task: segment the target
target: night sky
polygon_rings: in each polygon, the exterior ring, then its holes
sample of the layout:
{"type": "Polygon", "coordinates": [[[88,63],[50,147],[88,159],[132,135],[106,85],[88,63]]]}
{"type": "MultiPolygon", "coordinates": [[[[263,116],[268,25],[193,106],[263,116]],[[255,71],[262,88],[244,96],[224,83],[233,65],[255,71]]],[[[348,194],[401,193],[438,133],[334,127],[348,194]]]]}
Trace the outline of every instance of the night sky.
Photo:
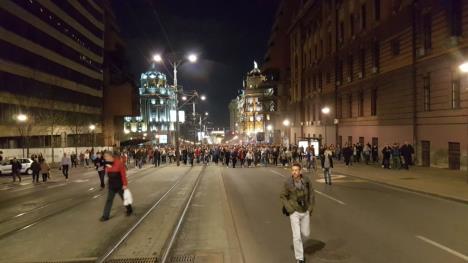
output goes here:
{"type": "MultiPolygon", "coordinates": [[[[195,64],[185,64],[179,69],[178,80],[185,90],[195,89],[206,95],[208,99],[200,105],[202,111],[208,111],[215,127],[229,127],[228,103],[242,87],[242,81],[245,74],[253,68],[253,60],[257,60],[261,66],[266,49],[274,16],[279,0],[232,0],[226,1],[210,0],[112,0],[113,7],[121,30],[121,34],[127,44],[127,56],[130,63],[130,70],[138,81],[140,73],[150,68],[152,55],[158,53],[180,52],[180,54],[195,52],[199,55],[199,62],[195,64]]],[[[158,65],[156,69],[167,72],[163,65],[158,65]]],[[[172,72],[168,77],[172,85],[172,72]]]]}

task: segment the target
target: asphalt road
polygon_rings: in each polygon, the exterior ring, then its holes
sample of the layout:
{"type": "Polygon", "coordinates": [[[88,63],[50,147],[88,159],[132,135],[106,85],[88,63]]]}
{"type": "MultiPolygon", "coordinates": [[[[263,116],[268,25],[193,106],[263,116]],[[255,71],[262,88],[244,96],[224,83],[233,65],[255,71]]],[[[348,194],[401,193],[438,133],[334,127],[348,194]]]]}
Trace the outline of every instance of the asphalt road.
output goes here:
{"type": "MultiPolygon", "coordinates": [[[[196,168],[172,167],[133,169],[129,171],[129,186],[135,198],[135,215],[126,218],[120,199],[115,198],[111,219],[104,223],[98,221],[104,204],[106,191],[100,191],[96,172],[91,170],[72,175],[67,184],[60,177],[49,183],[36,185],[29,184],[12,187],[3,184],[0,193],[0,262],[26,262],[52,260],[94,259],[111,246],[169,188],[182,176],[189,175],[187,180],[154,215],[149,216],[145,227],[128,240],[126,245],[131,257],[145,256],[138,253],[139,244],[132,244],[159,237],[173,225],[174,215],[168,216],[172,210],[178,209],[188,192],[195,177],[201,170],[196,168]]],[[[316,205],[311,222],[311,239],[306,242],[307,262],[409,262],[447,263],[468,262],[468,205],[396,189],[350,177],[335,175],[332,187],[325,185],[321,176],[306,173],[312,180],[316,193],[316,205]]],[[[289,170],[275,167],[239,168],[227,168],[219,166],[209,166],[203,170],[200,183],[174,246],[173,255],[196,255],[199,262],[294,262],[289,218],[282,215],[279,194],[284,180],[289,174],[289,170]]],[[[119,258],[125,258],[125,252],[119,252],[119,258]]]]}

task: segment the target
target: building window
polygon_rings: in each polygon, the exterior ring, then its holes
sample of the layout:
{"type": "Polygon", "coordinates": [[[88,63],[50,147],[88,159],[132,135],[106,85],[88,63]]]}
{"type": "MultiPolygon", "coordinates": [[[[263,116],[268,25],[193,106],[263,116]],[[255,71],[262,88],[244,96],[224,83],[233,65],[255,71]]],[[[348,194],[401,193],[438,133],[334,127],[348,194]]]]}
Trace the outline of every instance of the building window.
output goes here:
{"type": "Polygon", "coordinates": [[[379,42],[375,41],[373,44],[373,73],[377,73],[379,71],[380,57],[380,47],[379,42]]]}
{"type": "Polygon", "coordinates": [[[338,41],[340,45],[343,44],[344,40],[345,33],[344,32],[345,28],[344,26],[344,22],[342,21],[341,20],[339,25],[340,25],[339,35],[339,39],[338,41]]]}
{"type": "Polygon", "coordinates": [[[451,107],[452,109],[456,109],[460,108],[460,80],[458,79],[454,79],[453,81],[452,79],[451,96],[451,107]]]}
{"type": "Polygon", "coordinates": [[[430,85],[431,85],[430,80],[430,74],[427,74],[423,79],[423,91],[424,107],[424,111],[430,111],[431,96],[430,85]]]}
{"type": "Polygon", "coordinates": [[[354,14],[351,14],[350,17],[350,32],[351,36],[354,36],[355,33],[354,28],[355,23],[354,14]]]}
{"type": "Polygon", "coordinates": [[[377,89],[373,89],[371,95],[371,116],[376,116],[377,114],[377,89]]]}
{"type": "Polygon", "coordinates": [[[390,41],[391,51],[393,56],[396,56],[400,54],[400,41],[397,37],[397,39],[394,39],[390,41]]]}
{"type": "Polygon", "coordinates": [[[367,8],[365,2],[363,5],[362,3],[361,10],[361,28],[363,31],[366,27],[366,25],[367,19],[366,21],[367,15],[367,10],[366,10],[367,8]]]}
{"type": "Polygon", "coordinates": [[[322,92],[322,86],[323,88],[322,79],[322,72],[319,72],[318,75],[318,87],[320,92],[322,92]]]}
{"type": "Polygon", "coordinates": [[[316,80],[316,75],[313,75],[313,90],[315,91],[317,88],[316,84],[317,78],[316,80]]]}
{"type": "Polygon", "coordinates": [[[342,60],[338,60],[337,62],[336,77],[337,84],[341,84],[343,80],[343,62],[342,60]]]}
{"type": "Polygon", "coordinates": [[[380,19],[380,6],[381,8],[380,4],[380,0],[374,0],[374,19],[377,21],[381,20],[380,19]]]}
{"type": "Polygon", "coordinates": [[[364,115],[364,94],[361,90],[361,92],[359,92],[359,96],[358,111],[358,116],[361,117],[364,115]]]}
{"type": "Polygon", "coordinates": [[[351,81],[353,80],[353,57],[351,54],[348,58],[348,80],[351,81]]]}
{"type": "Polygon", "coordinates": [[[361,48],[363,49],[360,49],[359,59],[360,67],[361,78],[364,78],[365,74],[365,62],[366,64],[365,57],[365,49],[361,48]]]}
{"type": "Polygon", "coordinates": [[[318,104],[317,107],[318,116],[318,120],[321,121],[322,119],[322,115],[321,108],[322,108],[321,104],[318,104]]]}
{"type": "Polygon", "coordinates": [[[326,74],[326,82],[329,84],[331,81],[331,74],[332,73],[328,72],[326,74]]]}
{"type": "Polygon", "coordinates": [[[332,40],[332,34],[329,30],[328,32],[328,43],[327,50],[327,54],[330,55],[332,50],[333,45],[332,40]]]}
{"type": "Polygon", "coordinates": [[[425,14],[423,17],[423,38],[424,48],[427,50],[432,48],[432,19],[430,14],[425,14]]]}
{"type": "Polygon", "coordinates": [[[348,118],[352,118],[353,114],[352,113],[352,94],[349,94],[348,97],[348,118]]]}
{"type": "Polygon", "coordinates": [[[312,117],[313,121],[316,121],[316,106],[314,103],[312,106],[312,117]]]}
{"type": "Polygon", "coordinates": [[[449,8],[447,18],[448,16],[451,35],[452,36],[461,36],[462,32],[462,9],[461,0],[450,0],[449,3],[449,8]]]}
{"type": "Polygon", "coordinates": [[[337,118],[342,118],[342,98],[341,96],[337,98],[337,118]]]}

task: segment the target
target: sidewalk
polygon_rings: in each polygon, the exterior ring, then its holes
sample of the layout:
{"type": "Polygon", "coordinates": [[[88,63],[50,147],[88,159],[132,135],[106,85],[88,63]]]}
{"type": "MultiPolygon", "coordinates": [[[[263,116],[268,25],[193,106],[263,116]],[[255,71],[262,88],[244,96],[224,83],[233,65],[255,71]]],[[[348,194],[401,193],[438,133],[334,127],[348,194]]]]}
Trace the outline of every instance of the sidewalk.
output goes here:
{"type": "Polygon", "coordinates": [[[468,185],[467,181],[468,171],[459,171],[444,169],[413,166],[408,170],[403,169],[399,170],[392,170],[384,169],[379,165],[374,164],[366,165],[362,163],[360,164],[353,163],[351,167],[347,167],[341,162],[335,162],[332,174],[341,174],[355,177],[395,187],[420,193],[427,194],[443,198],[468,204],[468,185]]]}

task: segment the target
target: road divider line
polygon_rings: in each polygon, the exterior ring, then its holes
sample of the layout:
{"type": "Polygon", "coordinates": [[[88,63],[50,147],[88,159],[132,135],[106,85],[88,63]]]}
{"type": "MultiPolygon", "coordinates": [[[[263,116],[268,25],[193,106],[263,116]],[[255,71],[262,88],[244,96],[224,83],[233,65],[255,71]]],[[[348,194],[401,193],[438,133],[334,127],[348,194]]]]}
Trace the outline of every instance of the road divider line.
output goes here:
{"type": "Polygon", "coordinates": [[[284,178],[286,178],[286,176],[282,174],[281,173],[274,170],[270,169],[270,171],[284,178]]]}
{"type": "Polygon", "coordinates": [[[342,205],[346,205],[346,203],[342,201],[328,195],[317,190],[314,190],[316,193],[325,197],[338,203],[342,205]]]}
{"type": "Polygon", "coordinates": [[[423,236],[418,235],[415,237],[425,242],[443,250],[467,262],[468,262],[468,256],[465,255],[459,252],[449,248],[445,246],[430,239],[423,236]]]}

